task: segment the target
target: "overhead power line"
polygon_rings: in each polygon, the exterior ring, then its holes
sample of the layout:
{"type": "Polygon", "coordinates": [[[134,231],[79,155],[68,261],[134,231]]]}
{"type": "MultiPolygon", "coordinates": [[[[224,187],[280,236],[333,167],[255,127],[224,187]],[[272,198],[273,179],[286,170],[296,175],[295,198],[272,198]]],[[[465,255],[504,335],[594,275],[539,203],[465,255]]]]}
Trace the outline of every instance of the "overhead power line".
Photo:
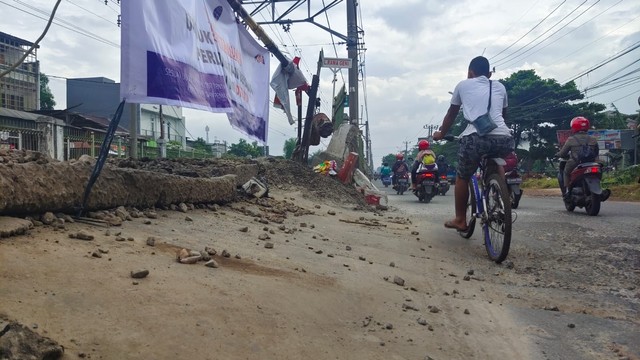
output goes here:
{"type": "Polygon", "coordinates": [[[572,19],[555,31],[550,34],[546,37],[535,44],[524,52],[521,51],[558,25],[581,7],[588,0],[586,0],[546,31],[535,38],[525,45],[519,49],[500,59],[493,63],[494,66],[498,66],[513,62],[516,60],[521,58],[552,37],[566,27],[576,20],[596,5],[601,0],[598,0],[572,19]],[[521,52],[519,55],[518,52],[521,52]]]}
{"type": "Polygon", "coordinates": [[[567,0],[563,0],[560,4],[539,22],[517,40],[510,45],[493,56],[491,59],[501,54],[516,44],[539,26],[548,18],[560,8],[566,1],[567,0]]]}

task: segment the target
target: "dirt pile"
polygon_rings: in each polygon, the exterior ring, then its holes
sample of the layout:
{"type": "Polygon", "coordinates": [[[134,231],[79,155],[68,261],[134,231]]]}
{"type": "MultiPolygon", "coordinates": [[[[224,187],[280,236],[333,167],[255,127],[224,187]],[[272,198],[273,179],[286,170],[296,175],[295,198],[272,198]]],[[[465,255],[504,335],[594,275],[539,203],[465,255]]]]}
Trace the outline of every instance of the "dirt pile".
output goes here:
{"type": "Polygon", "coordinates": [[[266,182],[269,186],[284,190],[303,190],[306,196],[317,199],[327,199],[340,204],[347,204],[365,205],[363,198],[352,186],[343,184],[335,179],[317,174],[309,167],[293,161],[269,157],[256,160],[239,158],[229,159],[144,159],[137,160],[129,159],[113,159],[109,161],[111,165],[122,168],[129,168],[192,177],[205,177],[220,176],[228,174],[233,174],[237,176],[237,184],[242,185],[252,177],[256,176],[266,182]]]}

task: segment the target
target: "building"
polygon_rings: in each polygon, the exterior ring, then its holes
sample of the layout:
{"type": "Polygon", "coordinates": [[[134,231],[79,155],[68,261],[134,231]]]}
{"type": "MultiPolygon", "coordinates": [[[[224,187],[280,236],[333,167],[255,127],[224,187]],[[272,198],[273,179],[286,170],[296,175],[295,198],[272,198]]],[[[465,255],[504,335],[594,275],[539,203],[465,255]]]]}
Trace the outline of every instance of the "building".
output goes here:
{"type": "MultiPolygon", "coordinates": [[[[67,80],[67,108],[72,109],[74,112],[112,119],[120,102],[120,84],[110,79],[103,77],[92,77],[90,78],[76,78],[67,80]]],[[[161,136],[160,119],[160,105],[137,104],[138,123],[137,127],[139,136],[146,138],[153,143],[161,136]]],[[[165,128],[165,137],[168,142],[177,142],[184,148],[186,144],[186,137],[185,118],[182,113],[182,108],[177,106],[166,106],[161,107],[165,128]]],[[[127,107],[122,115],[119,125],[128,129],[130,122],[130,112],[127,107]]]]}
{"type": "MultiPolygon", "coordinates": [[[[39,110],[40,92],[40,77],[39,62],[37,59],[37,46],[15,70],[0,78],[0,107],[22,111],[32,111],[39,110]]],[[[2,32],[0,32],[0,72],[5,71],[18,62],[33,45],[33,43],[2,32]]]]}

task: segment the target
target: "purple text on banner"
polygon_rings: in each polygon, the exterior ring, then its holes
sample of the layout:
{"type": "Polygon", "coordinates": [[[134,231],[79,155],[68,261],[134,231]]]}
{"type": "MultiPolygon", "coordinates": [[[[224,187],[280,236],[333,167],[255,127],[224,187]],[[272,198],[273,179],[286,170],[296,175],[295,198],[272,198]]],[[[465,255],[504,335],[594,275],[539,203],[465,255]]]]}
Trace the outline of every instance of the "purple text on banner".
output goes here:
{"type": "Polygon", "coordinates": [[[188,64],[169,58],[155,52],[147,51],[147,96],[161,98],[183,101],[181,102],[206,106],[215,109],[222,109],[230,107],[224,77],[221,75],[202,73],[192,66],[188,64]]]}

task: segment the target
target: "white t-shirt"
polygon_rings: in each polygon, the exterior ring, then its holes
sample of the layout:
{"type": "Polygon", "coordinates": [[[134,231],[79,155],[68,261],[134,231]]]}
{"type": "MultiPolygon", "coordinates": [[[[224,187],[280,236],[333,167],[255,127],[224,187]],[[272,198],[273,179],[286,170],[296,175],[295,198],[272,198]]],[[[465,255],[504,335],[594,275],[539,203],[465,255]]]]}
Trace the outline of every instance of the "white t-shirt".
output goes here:
{"type": "MultiPolygon", "coordinates": [[[[463,116],[466,120],[471,121],[486,113],[489,99],[489,79],[484,76],[464,80],[458,83],[454,90],[451,101],[451,105],[462,105],[463,116]]],[[[502,115],[502,109],[508,107],[508,102],[506,90],[503,84],[498,81],[491,81],[492,87],[492,100],[490,112],[491,119],[496,123],[497,127],[487,135],[511,135],[502,115]]],[[[476,132],[475,127],[469,123],[460,136],[466,136],[476,132]]]]}

